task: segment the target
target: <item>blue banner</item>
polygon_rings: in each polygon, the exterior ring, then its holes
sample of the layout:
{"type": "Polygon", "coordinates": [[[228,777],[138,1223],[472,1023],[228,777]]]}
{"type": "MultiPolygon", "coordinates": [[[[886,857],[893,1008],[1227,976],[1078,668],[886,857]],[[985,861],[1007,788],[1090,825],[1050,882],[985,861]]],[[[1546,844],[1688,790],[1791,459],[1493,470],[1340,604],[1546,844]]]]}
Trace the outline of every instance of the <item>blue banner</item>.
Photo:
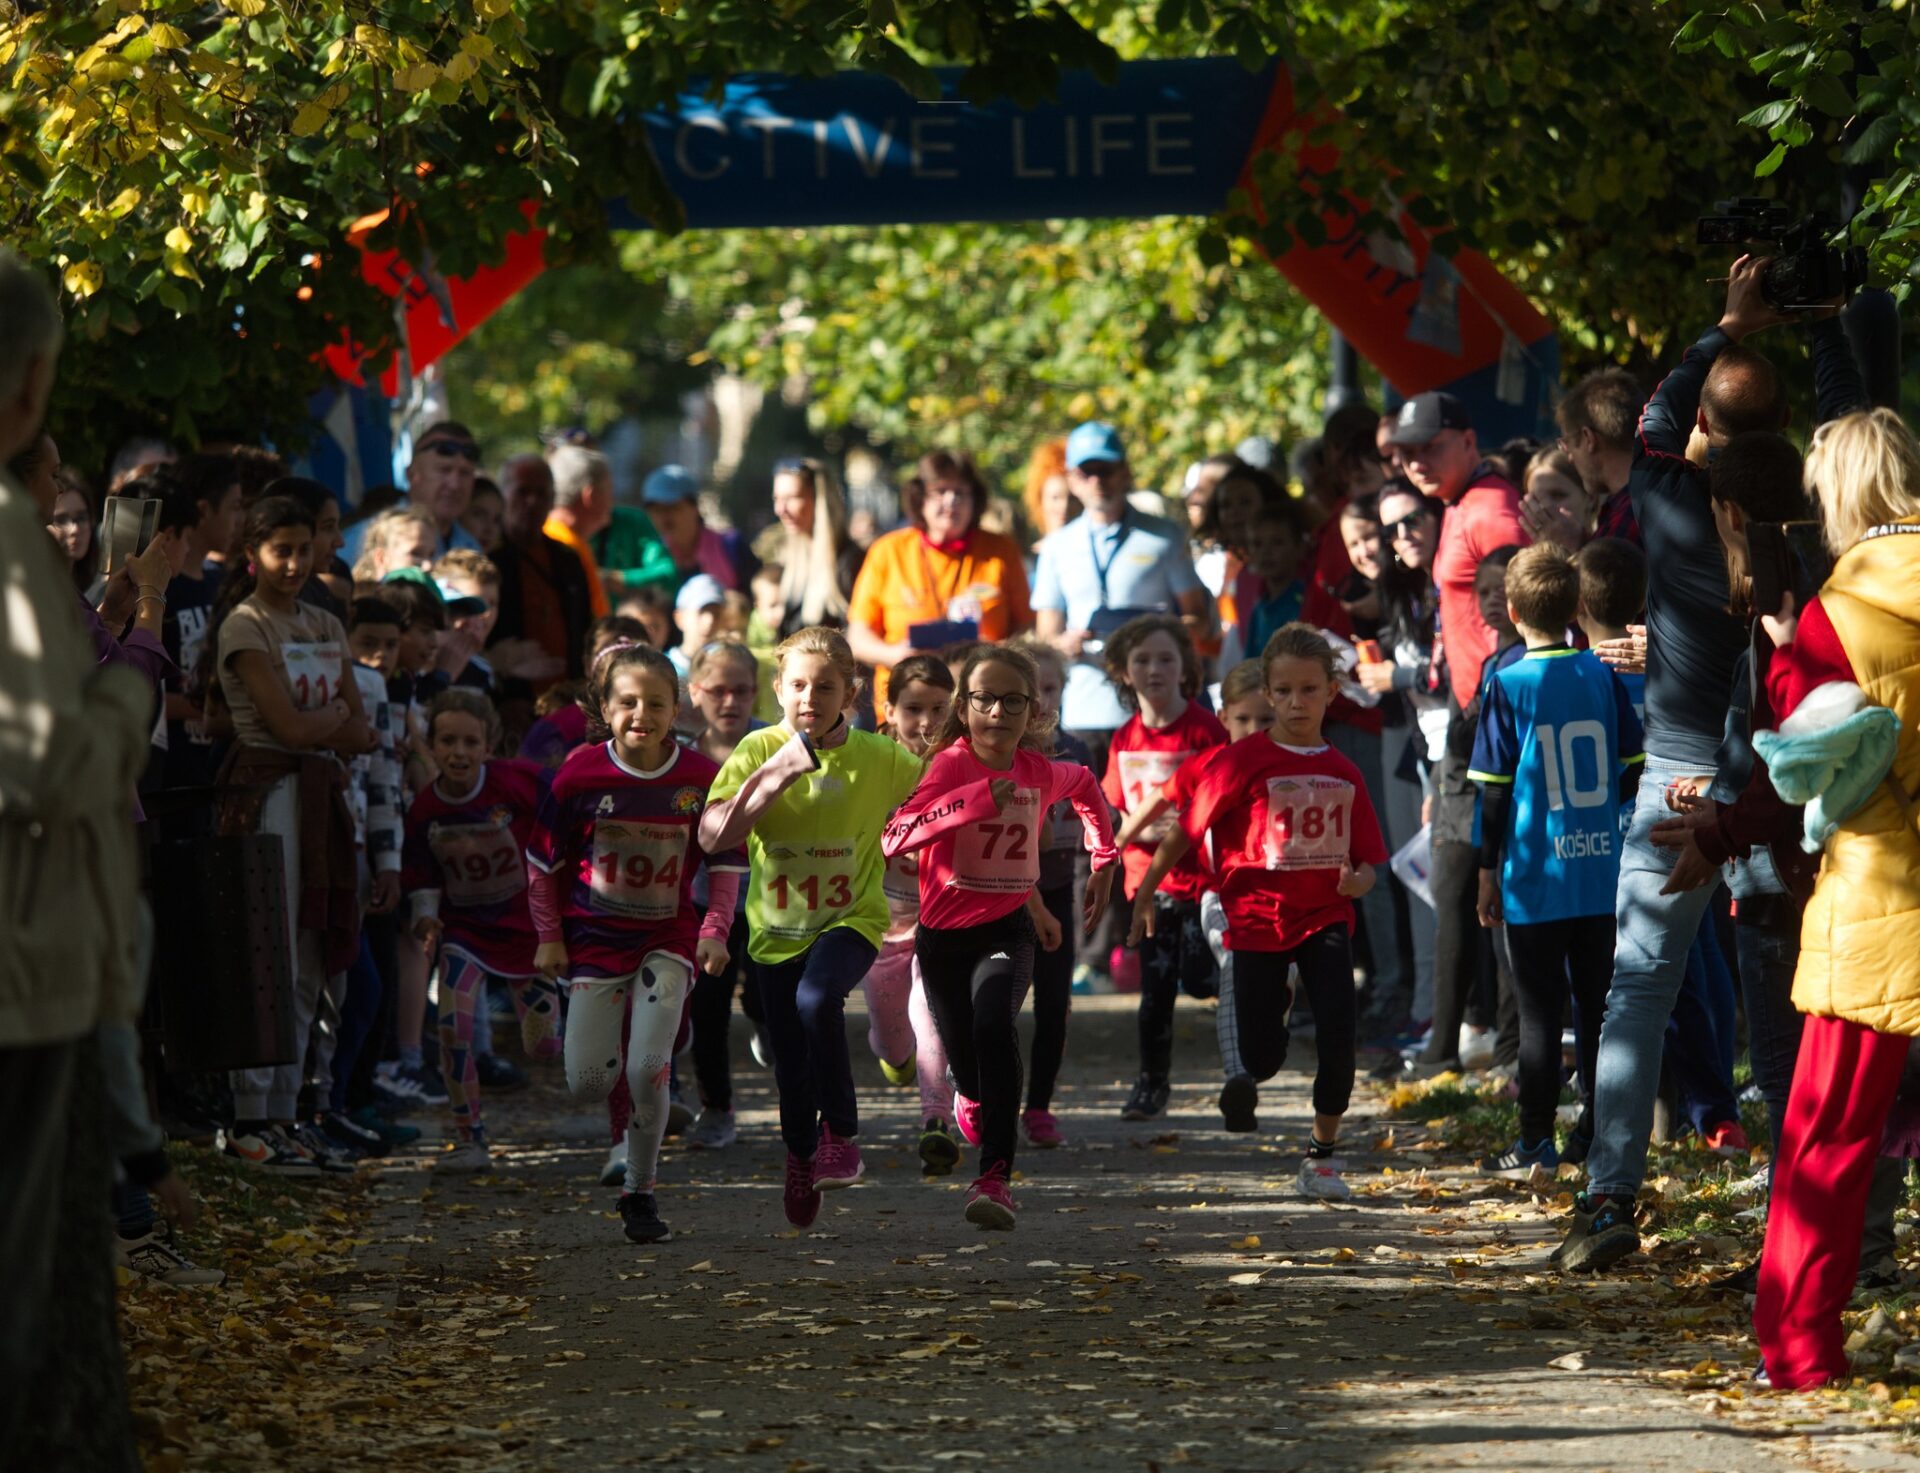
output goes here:
{"type": "MultiPolygon", "coordinates": [[[[731,81],[716,104],[697,91],[684,95],[677,110],[646,115],[649,143],[692,228],[1205,215],[1219,211],[1239,177],[1280,73],[1276,62],[1252,73],[1230,58],[1131,62],[1108,87],[1084,71],[1062,75],[1059,100],[1024,109],[1006,101],[977,106],[953,95],[959,69],[940,70],[946,97],[919,102],[892,80],[866,72],[815,79],[760,74],[731,81]]],[[[615,229],[646,228],[624,203],[615,202],[609,214],[615,229]]]]}

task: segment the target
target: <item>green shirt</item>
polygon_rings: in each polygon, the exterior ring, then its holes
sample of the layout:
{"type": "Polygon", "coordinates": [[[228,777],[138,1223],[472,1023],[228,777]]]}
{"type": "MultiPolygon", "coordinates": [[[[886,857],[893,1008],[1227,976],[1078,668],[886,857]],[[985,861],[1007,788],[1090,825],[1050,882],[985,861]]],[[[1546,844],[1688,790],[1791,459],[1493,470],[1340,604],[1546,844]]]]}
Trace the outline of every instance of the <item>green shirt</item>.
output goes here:
{"type": "MultiPolygon", "coordinates": [[[[846,926],[879,948],[888,926],[889,912],[883,889],[882,829],[890,816],[914,791],[923,773],[922,760],[888,737],[853,729],[841,745],[816,751],[822,766],[786,789],[762,816],[747,840],[752,869],[747,900],[750,958],[772,965],[803,956],[821,933],[833,926],[846,926]]],[[[710,804],[735,797],[749,776],[793,737],[785,723],[746,734],[710,788],[710,804]]]]}
{"type": "Polygon", "coordinates": [[[677,587],[680,573],[644,509],[628,506],[615,506],[610,524],[591,539],[590,546],[600,570],[621,580],[623,592],[654,581],[677,587]]]}

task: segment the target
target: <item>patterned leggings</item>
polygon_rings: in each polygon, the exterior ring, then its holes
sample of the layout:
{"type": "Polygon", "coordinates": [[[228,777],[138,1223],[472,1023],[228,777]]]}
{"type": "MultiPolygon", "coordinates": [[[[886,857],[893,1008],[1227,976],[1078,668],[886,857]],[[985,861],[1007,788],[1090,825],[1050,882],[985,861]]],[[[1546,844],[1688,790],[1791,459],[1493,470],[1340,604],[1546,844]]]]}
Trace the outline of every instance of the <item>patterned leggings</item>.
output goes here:
{"type": "Polygon", "coordinates": [[[564,1052],[568,1088],[576,1100],[605,1100],[623,1078],[634,1105],[626,1127],[627,1147],[626,1192],[652,1191],[669,1109],[669,1078],[675,1041],[694,976],[685,958],[657,951],[646,954],[636,972],[620,978],[571,979],[564,1052]]]}
{"type": "MultiPolygon", "coordinates": [[[[449,952],[444,955],[439,1011],[439,1032],[441,1065],[457,1135],[461,1141],[485,1140],[476,1057],[473,1046],[477,1008],[485,1005],[486,970],[468,956],[449,952]]],[[[511,979],[510,986],[521,1026],[523,1046],[530,1058],[545,1060],[561,1055],[559,996],[550,982],[537,977],[511,979]]]]}
{"type": "Polygon", "coordinates": [[[953,1121],[953,1091],[946,1052],[929,1007],[912,937],[885,943],[862,983],[869,1014],[868,1042],[875,1057],[894,1064],[914,1057],[923,1120],[953,1121]]]}

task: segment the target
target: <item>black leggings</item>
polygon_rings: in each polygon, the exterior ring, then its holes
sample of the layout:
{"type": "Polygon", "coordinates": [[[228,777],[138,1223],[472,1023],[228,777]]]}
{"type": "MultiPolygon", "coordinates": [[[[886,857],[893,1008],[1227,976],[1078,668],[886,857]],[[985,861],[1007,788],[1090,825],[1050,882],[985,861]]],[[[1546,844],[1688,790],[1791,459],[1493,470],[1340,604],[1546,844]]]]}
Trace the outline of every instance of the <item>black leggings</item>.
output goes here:
{"type": "Polygon", "coordinates": [[[1431,1038],[1420,1056],[1421,1063],[1435,1064],[1458,1060],[1460,1026],[1465,1021],[1480,974],[1483,942],[1476,913],[1479,866],[1478,850],[1471,844],[1435,841],[1432,846],[1431,882],[1436,918],[1435,987],[1431,1038]]]}
{"type": "Polygon", "coordinates": [[[1313,934],[1289,952],[1256,952],[1234,949],[1233,997],[1239,1031],[1239,1047],[1246,1070],[1259,1082],[1271,1078],[1284,1065],[1290,1040],[1285,1020],[1292,1000],[1288,979],[1289,964],[1298,967],[1313,1012],[1318,1058],[1313,1093],[1315,1114],[1342,1116],[1350,1105],[1355,1069],[1356,1008],[1349,931],[1343,922],[1313,934]]]}
{"type": "Polygon", "coordinates": [[[1030,1110],[1048,1110],[1064,1054],[1079,924],[1074,912],[1072,880],[1064,885],[1041,891],[1041,899],[1062,930],[1062,942],[1053,952],[1036,948],[1033,966],[1033,1028],[1030,1071],[1027,1087],[1027,1105],[1030,1110]]]}
{"type": "Polygon", "coordinates": [[[1583,1097],[1591,1100],[1601,1023],[1614,969],[1615,917],[1610,914],[1528,924],[1508,923],[1504,929],[1513,964],[1513,989],[1518,1007],[1519,1044],[1518,1071],[1521,1140],[1529,1145],[1552,1137],[1561,1084],[1561,1035],[1570,989],[1574,1004],[1579,1075],[1583,1097]]]}
{"type": "Polygon", "coordinates": [[[1032,983],[1036,943],[1031,922],[1024,908],[980,926],[944,930],[920,924],[915,943],[923,984],[957,1091],[980,1104],[981,1172],[997,1164],[1013,1165],[1021,1095],[1022,1069],[1016,1020],[1018,1002],[1032,983]]]}
{"type": "Polygon", "coordinates": [[[703,970],[696,973],[690,1010],[692,1030],[691,1052],[702,1105],[722,1112],[732,1109],[732,1086],[730,1070],[730,1018],[736,979],[746,979],[742,995],[743,1009],[751,1016],[758,1014],[757,997],[746,965],[747,925],[743,914],[735,918],[728,940],[730,963],[720,976],[708,976],[703,970]]]}
{"type": "Polygon", "coordinates": [[[1199,902],[1155,893],[1155,934],[1139,943],[1141,986],[1138,1014],[1141,1072],[1156,1082],[1165,1082],[1170,1074],[1173,1043],[1173,1020],[1178,994],[1183,990],[1193,997],[1210,997],[1218,995],[1218,980],[1214,960],[1204,936],[1199,902]]]}

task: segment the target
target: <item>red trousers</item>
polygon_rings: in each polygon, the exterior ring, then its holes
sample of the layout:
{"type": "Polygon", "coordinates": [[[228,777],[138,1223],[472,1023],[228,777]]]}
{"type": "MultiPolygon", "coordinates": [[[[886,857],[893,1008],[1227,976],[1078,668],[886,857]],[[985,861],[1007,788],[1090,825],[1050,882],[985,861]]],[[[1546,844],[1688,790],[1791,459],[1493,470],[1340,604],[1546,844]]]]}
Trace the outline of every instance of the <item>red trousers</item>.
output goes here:
{"type": "Polygon", "coordinates": [[[1886,1122],[1900,1082],[1911,1039],[1835,1018],[1806,1018],[1786,1116],[1777,1146],[1769,1211],[1753,1322],[1772,1386],[1799,1390],[1849,1376],[1840,1316],[1855,1289],[1866,1201],[1886,1122]]]}

